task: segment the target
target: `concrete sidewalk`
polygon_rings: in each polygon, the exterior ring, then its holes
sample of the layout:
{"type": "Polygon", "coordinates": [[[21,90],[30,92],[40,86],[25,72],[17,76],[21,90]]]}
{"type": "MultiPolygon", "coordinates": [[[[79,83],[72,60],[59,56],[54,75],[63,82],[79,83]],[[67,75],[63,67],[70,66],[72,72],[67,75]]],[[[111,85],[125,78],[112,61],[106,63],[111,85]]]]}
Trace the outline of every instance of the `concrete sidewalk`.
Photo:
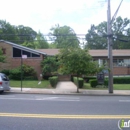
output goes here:
{"type": "Polygon", "coordinates": [[[130,96],[130,90],[114,90],[114,92],[110,94],[108,91],[109,90],[91,90],[83,89],[79,89],[79,93],[75,92],[77,91],[77,89],[76,85],[72,82],[64,81],[66,82],[59,82],[56,87],[56,89],[47,89],[31,88],[22,88],[22,90],[21,92],[21,88],[17,88],[11,87],[11,88],[10,92],[13,93],[25,93],[32,94],[30,93],[35,94],[64,94],[68,95],[66,94],[72,95],[70,94],[75,95],[86,95],[91,96],[89,95],[94,96],[94,95],[97,96],[95,95],[104,96],[117,96],[115,95],[120,96],[130,96]]]}

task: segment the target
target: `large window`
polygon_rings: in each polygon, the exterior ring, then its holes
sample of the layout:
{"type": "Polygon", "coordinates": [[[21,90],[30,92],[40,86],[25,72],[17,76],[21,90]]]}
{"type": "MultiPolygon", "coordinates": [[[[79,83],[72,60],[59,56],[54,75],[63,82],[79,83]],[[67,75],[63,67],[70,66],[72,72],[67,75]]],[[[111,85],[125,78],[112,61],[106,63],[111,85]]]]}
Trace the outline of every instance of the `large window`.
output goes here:
{"type": "Polygon", "coordinates": [[[124,66],[125,67],[130,66],[130,59],[114,59],[113,61],[113,65],[114,67],[119,66],[124,66]]]}
{"type": "Polygon", "coordinates": [[[13,48],[13,57],[21,57],[21,50],[16,48],[13,48]]]}
{"type": "Polygon", "coordinates": [[[37,57],[41,57],[40,56],[39,54],[32,53],[27,51],[21,50],[17,48],[13,47],[13,57],[21,57],[21,55],[27,55],[27,57],[35,57],[33,58],[37,57]]]}

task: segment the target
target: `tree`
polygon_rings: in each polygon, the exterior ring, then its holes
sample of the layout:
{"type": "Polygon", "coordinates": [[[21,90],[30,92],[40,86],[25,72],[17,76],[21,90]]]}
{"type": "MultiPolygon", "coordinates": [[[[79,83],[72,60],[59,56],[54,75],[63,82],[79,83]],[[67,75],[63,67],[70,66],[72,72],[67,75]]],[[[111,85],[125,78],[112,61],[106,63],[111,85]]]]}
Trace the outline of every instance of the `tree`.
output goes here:
{"type": "MultiPolygon", "coordinates": [[[[130,42],[128,38],[130,35],[130,20],[126,18],[124,19],[121,18],[121,17],[117,17],[119,18],[116,18],[115,23],[114,21],[112,25],[113,41],[113,49],[130,49],[130,42]],[[129,42],[124,42],[127,41],[129,42]]],[[[93,25],[91,27],[88,31],[88,33],[86,35],[86,39],[87,43],[85,47],[85,48],[96,49],[107,49],[107,22],[103,21],[105,22],[102,22],[98,25],[97,26],[93,25]]]]}
{"type": "MultiPolygon", "coordinates": [[[[84,50],[80,48],[65,48],[67,49],[62,49],[59,54],[58,57],[59,62],[60,66],[60,70],[62,73],[71,74],[76,74],[77,76],[78,79],[80,77],[78,76],[93,74],[97,72],[98,71],[94,68],[97,68],[95,62],[92,61],[92,58],[88,52],[88,50],[84,50]]],[[[77,86],[77,92],[79,92],[79,86],[77,86]]]]}
{"type": "Polygon", "coordinates": [[[51,28],[50,31],[51,29],[51,33],[50,34],[55,37],[55,43],[57,48],[64,48],[70,46],[68,47],[73,47],[78,48],[79,46],[79,41],[74,31],[71,27],[67,26],[64,26],[60,27],[59,25],[55,25],[57,26],[51,28]]]}
{"type": "Polygon", "coordinates": [[[10,24],[10,23],[3,20],[0,20],[0,39],[5,40],[12,42],[14,42],[21,45],[23,44],[25,46],[29,47],[31,46],[31,48],[35,48],[34,45],[34,41],[37,35],[37,32],[32,29],[33,28],[22,26],[24,25],[15,26],[10,24]],[[32,45],[30,45],[31,43],[32,45]]]}
{"type": "Polygon", "coordinates": [[[37,35],[37,32],[35,31],[30,27],[26,27],[22,25],[20,25],[16,27],[16,34],[18,35],[19,39],[20,40],[16,43],[21,44],[23,44],[25,41],[27,45],[29,42],[29,45],[32,41],[33,43],[37,35]]]}
{"type": "Polygon", "coordinates": [[[49,48],[49,45],[46,40],[44,36],[40,31],[37,35],[35,45],[36,43],[36,48],[41,49],[45,49],[49,48]]]}
{"type": "Polygon", "coordinates": [[[19,39],[17,35],[15,34],[17,34],[15,28],[15,26],[12,26],[10,23],[3,20],[0,20],[0,39],[9,41],[13,42],[18,40],[19,39]]]}
{"type": "Polygon", "coordinates": [[[0,51],[0,62],[5,62],[5,55],[4,57],[3,52],[1,48],[0,51]]]}
{"type": "Polygon", "coordinates": [[[42,70],[43,75],[49,75],[50,76],[51,75],[58,70],[58,65],[59,65],[56,59],[56,57],[47,57],[41,62],[42,70]]]}

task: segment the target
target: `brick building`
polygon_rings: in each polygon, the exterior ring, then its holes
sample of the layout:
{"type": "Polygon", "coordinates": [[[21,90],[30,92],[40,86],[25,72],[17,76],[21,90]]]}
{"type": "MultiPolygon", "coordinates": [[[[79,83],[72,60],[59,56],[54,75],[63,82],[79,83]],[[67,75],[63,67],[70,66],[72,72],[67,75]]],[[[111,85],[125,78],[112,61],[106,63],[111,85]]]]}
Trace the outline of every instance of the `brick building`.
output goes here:
{"type": "MultiPolygon", "coordinates": [[[[126,50],[113,50],[113,74],[116,75],[130,75],[130,49],[126,50]]],[[[92,59],[96,61],[100,64],[98,65],[107,64],[108,58],[108,51],[106,50],[89,50],[89,54],[94,58],[92,59]]],[[[57,54],[59,53],[59,49],[40,49],[39,51],[46,53],[48,55],[52,55],[52,56],[57,54]]]]}
{"type": "Polygon", "coordinates": [[[21,55],[26,55],[27,57],[26,59],[22,59],[24,65],[25,64],[26,64],[33,67],[37,73],[37,77],[40,78],[40,75],[42,72],[40,64],[46,54],[42,52],[32,49],[16,44],[11,42],[0,40],[0,47],[3,51],[3,52],[6,57],[6,62],[4,63],[0,63],[0,70],[7,69],[11,69],[17,67],[21,65],[21,55]]]}
{"type": "MultiPolygon", "coordinates": [[[[0,40],[0,47],[3,51],[3,52],[6,57],[6,63],[0,63],[0,70],[7,69],[11,69],[17,67],[21,65],[21,55],[27,55],[27,59],[23,59],[23,63],[29,65],[33,67],[37,73],[38,78],[40,78],[40,75],[42,72],[40,64],[42,60],[43,60],[46,55],[51,56],[53,56],[59,53],[59,49],[40,49],[36,50],[25,47],[14,43],[2,40],[0,40]]],[[[130,50],[113,50],[113,74],[116,75],[130,75],[130,50]]],[[[99,65],[106,64],[107,64],[108,51],[106,50],[89,50],[89,54],[94,58],[92,59],[98,61],[99,65]]]]}

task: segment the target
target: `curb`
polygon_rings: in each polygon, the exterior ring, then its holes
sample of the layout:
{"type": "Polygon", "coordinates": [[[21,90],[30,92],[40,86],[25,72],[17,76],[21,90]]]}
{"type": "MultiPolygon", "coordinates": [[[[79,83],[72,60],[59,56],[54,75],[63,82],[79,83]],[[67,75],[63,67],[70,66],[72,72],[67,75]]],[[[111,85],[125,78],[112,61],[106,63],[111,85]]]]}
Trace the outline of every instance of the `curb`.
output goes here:
{"type": "Polygon", "coordinates": [[[73,93],[75,92],[69,93],[51,93],[37,92],[19,92],[11,91],[13,92],[9,91],[11,92],[5,92],[7,93],[20,94],[38,94],[51,95],[71,95],[75,96],[73,95],[78,96],[130,96],[130,94],[113,94],[115,93],[109,94],[110,93],[106,94],[99,94],[101,93],[96,94],[82,93],[83,92],[77,93],[73,93]]]}

